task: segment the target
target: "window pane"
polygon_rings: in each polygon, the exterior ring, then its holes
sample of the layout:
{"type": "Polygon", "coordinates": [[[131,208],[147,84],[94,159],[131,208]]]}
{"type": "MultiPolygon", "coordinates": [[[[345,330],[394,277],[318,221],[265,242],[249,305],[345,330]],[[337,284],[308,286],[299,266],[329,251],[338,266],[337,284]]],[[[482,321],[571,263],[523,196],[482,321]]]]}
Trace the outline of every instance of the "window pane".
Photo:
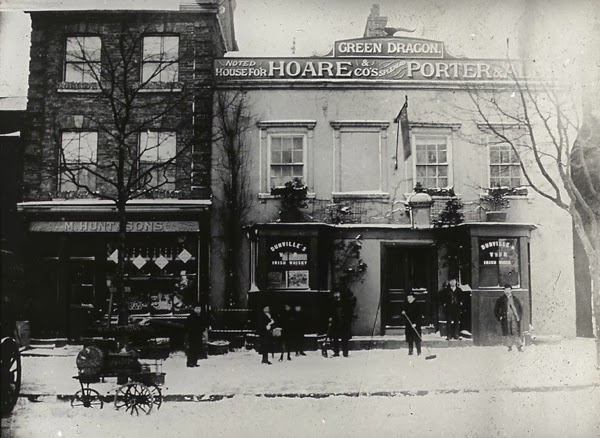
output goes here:
{"type": "Polygon", "coordinates": [[[156,63],[144,63],[142,70],[142,81],[147,82],[147,81],[152,82],[160,82],[160,73],[159,75],[160,64],[156,63]]]}
{"type": "Polygon", "coordinates": [[[170,133],[161,132],[159,138],[160,142],[158,150],[158,160],[163,162],[168,160],[174,158],[176,154],[176,137],[175,133],[168,132],[170,133]]]}
{"type": "Polygon", "coordinates": [[[493,164],[499,164],[500,162],[500,151],[499,151],[497,146],[491,146],[490,149],[490,163],[493,164]]]}
{"type": "Polygon", "coordinates": [[[65,82],[82,82],[83,73],[82,66],[84,64],[79,64],[67,63],[65,70],[65,82]]]}
{"type": "Polygon", "coordinates": [[[161,52],[161,37],[157,36],[150,37],[145,37],[143,43],[143,61],[159,61],[161,58],[160,54],[161,52]]]}
{"type": "Polygon", "coordinates": [[[424,164],[426,161],[426,151],[420,146],[418,146],[417,149],[417,153],[416,162],[419,164],[424,164]]]}
{"type": "Polygon", "coordinates": [[[426,169],[426,174],[428,178],[434,177],[437,175],[436,168],[435,166],[427,166],[426,169]]]}
{"type": "Polygon", "coordinates": [[[101,37],[90,37],[84,37],[84,53],[87,61],[101,61],[101,37]]]}
{"type": "Polygon", "coordinates": [[[271,150],[274,151],[280,151],[281,149],[281,138],[279,137],[272,137],[271,140],[271,150]]]}
{"type": "Polygon", "coordinates": [[[441,176],[446,177],[448,174],[448,167],[446,166],[439,166],[437,167],[438,171],[438,176],[441,176]]]}
{"type": "Polygon", "coordinates": [[[80,161],[87,163],[96,163],[97,146],[98,134],[95,132],[82,132],[80,138],[80,161]]]}
{"type": "Polygon", "coordinates": [[[302,151],[303,149],[303,138],[301,137],[294,137],[293,140],[293,149],[299,151],[297,150],[302,151]]]}
{"type": "Polygon", "coordinates": [[[292,176],[295,177],[302,178],[303,176],[303,166],[299,165],[290,166],[292,167],[292,176]]]}
{"type": "Polygon", "coordinates": [[[289,138],[283,138],[281,139],[282,145],[282,150],[285,151],[291,151],[292,149],[292,139],[288,137],[289,138]]]}
{"type": "Polygon", "coordinates": [[[178,79],[178,63],[170,63],[168,64],[162,64],[161,68],[160,77],[160,82],[176,82],[178,79]]]}
{"type": "Polygon", "coordinates": [[[277,150],[272,150],[271,153],[271,163],[276,164],[281,164],[281,152],[277,150]]]}
{"type": "Polygon", "coordinates": [[[62,132],[62,146],[64,162],[79,162],[79,150],[80,146],[79,141],[79,132],[62,132]]]}
{"type": "Polygon", "coordinates": [[[68,37],[66,44],[66,62],[81,61],[85,58],[83,56],[84,50],[84,37],[68,37]]]}
{"type": "Polygon", "coordinates": [[[140,161],[153,162],[157,161],[158,154],[157,145],[158,141],[158,137],[156,132],[141,132],[140,135],[140,161]]]}
{"type": "Polygon", "coordinates": [[[499,175],[499,167],[497,166],[490,166],[490,174],[491,178],[497,178],[499,175]]]}
{"type": "Polygon", "coordinates": [[[292,170],[291,166],[281,166],[281,176],[284,178],[288,177],[288,181],[292,175],[292,170]]]}
{"type": "Polygon", "coordinates": [[[427,163],[435,163],[437,162],[436,151],[429,151],[428,149],[427,156],[427,163]]]}
{"type": "Polygon", "coordinates": [[[95,64],[84,64],[82,73],[82,75],[83,73],[82,82],[87,83],[97,83],[99,79],[100,79],[98,75],[99,71],[98,70],[98,66],[95,64]]]}
{"type": "Polygon", "coordinates": [[[303,151],[301,150],[294,150],[292,156],[294,164],[295,163],[302,163],[303,161],[303,151]]]}
{"type": "Polygon", "coordinates": [[[510,163],[510,155],[509,151],[505,150],[504,150],[500,152],[500,162],[503,163],[510,163]]]}
{"type": "Polygon", "coordinates": [[[510,187],[518,187],[522,184],[520,184],[520,179],[518,178],[511,178],[511,179],[510,187]]]}
{"type": "Polygon", "coordinates": [[[417,169],[417,178],[419,178],[422,182],[422,178],[425,178],[426,174],[426,166],[417,166],[416,171],[417,169]]]}
{"type": "Polygon", "coordinates": [[[292,163],[292,152],[290,151],[283,151],[282,154],[282,163],[286,163],[287,164],[292,163]]]}
{"type": "Polygon", "coordinates": [[[447,151],[445,150],[440,150],[442,151],[438,151],[438,163],[446,163],[447,161],[447,151]]]}
{"type": "Polygon", "coordinates": [[[179,37],[175,36],[164,36],[163,39],[163,44],[164,54],[163,59],[169,61],[176,61],[179,57],[179,37]]]}

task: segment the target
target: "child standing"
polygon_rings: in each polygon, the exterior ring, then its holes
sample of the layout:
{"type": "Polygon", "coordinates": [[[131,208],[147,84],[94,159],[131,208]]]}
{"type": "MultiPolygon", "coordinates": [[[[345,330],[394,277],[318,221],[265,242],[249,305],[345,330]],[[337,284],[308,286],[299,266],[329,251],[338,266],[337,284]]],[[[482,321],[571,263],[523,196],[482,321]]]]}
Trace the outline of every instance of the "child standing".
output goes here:
{"type": "Polygon", "coordinates": [[[185,326],[187,341],[187,347],[186,351],[187,357],[187,367],[198,367],[197,360],[205,355],[203,339],[204,332],[208,326],[206,319],[202,313],[202,307],[198,304],[194,304],[192,311],[185,322],[185,326]]]}
{"type": "Polygon", "coordinates": [[[420,306],[416,301],[414,294],[411,290],[407,295],[406,300],[406,310],[402,312],[405,317],[405,330],[406,340],[408,343],[409,355],[413,355],[414,346],[416,345],[417,355],[421,355],[421,313],[420,306]]]}

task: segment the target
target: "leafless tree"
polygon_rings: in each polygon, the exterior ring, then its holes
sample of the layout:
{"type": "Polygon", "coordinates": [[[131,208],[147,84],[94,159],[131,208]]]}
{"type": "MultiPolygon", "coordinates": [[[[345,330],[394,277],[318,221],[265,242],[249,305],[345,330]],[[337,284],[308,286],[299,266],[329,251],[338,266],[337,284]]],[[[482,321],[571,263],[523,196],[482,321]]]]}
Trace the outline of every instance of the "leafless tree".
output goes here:
{"type": "Polygon", "coordinates": [[[581,107],[570,90],[556,84],[539,84],[513,75],[512,80],[508,87],[493,90],[471,89],[469,95],[479,119],[483,120],[482,128],[492,141],[508,145],[517,159],[528,186],[540,196],[571,215],[575,230],[582,243],[589,262],[589,269],[592,281],[593,330],[597,348],[597,363],[600,367],[600,179],[598,171],[600,167],[600,137],[598,133],[600,122],[590,111],[584,111],[580,119],[581,107]]]}
{"type": "Polygon", "coordinates": [[[247,132],[251,127],[254,119],[251,110],[251,106],[247,96],[243,91],[228,92],[223,91],[215,93],[214,104],[214,137],[215,153],[213,169],[219,186],[215,193],[215,211],[219,218],[222,235],[222,251],[221,255],[225,272],[226,307],[234,308],[239,305],[239,296],[241,261],[241,245],[243,241],[244,225],[251,206],[251,200],[249,174],[250,154],[250,146],[247,140],[247,132]]]}

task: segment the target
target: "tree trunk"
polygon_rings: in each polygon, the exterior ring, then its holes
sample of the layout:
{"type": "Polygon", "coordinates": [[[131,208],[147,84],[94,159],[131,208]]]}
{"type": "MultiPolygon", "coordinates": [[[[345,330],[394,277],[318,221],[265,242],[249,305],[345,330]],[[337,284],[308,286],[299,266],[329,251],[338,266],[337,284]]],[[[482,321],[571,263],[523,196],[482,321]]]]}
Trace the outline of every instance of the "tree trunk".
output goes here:
{"type": "Polygon", "coordinates": [[[592,323],[596,346],[596,364],[598,369],[600,370],[600,254],[597,250],[595,262],[591,256],[590,259],[590,273],[592,285],[591,299],[592,301],[592,323]]]}
{"type": "Polygon", "coordinates": [[[128,325],[128,312],[125,288],[125,262],[126,240],[126,231],[127,221],[125,207],[125,203],[118,203],[117,210],[118,208],[119,225],[118,242],[117,246],[118,250],[118,260],[116,270],[116,285],[118,301],[118,325],[128,325]]]}

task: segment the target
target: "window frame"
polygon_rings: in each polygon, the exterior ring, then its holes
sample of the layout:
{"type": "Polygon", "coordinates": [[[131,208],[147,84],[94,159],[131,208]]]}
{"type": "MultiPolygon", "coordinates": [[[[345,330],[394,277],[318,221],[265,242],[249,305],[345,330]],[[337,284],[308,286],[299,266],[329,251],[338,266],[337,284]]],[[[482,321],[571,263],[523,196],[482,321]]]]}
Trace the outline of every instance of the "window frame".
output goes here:
{"type": "MultiPolygon", "coordinates": [[[[417,167],[422,165],[417,163],[417,153],[418,155],[417,147],[420,139],[429,138],[444,138],[446,145],[446,162],[445,166],[447,167],[447,185],[443,187],[428,187],[425,185],[422,187],[431,189],[449,187],[453,187],[454,183],[453,172],[453,155],[452,132],[448,132],[445,130],[435,129],[412,132],[411,144],[412,154],[413,158],[412,163],[412,172],[414,184],[418,183],[417,167]]],[[[440,167],[439,163],[426,163],[422,166],[434,165],[440,167]]],[[[435,177],[439,180],[439,175],[435,177]]]]}
{"type": "MultiPolygon", "coordinates": [[[[181,41],[181,37],[179,34],[171,33],[153,33],[149,34],[144,34],[142,38],[142,43],[140,65],[140,82],[144,84],[171,84],[179,82],[179,77],[180,73],[179,69],[181,57],[180,55],[181,41]],[[144,79],[145,66],[149,64],[157,65],[160,67],[165,62],[170,62],[170,65],[177,65],[177,71],[176,76],[174,80],[166,81],[162,81],[161,76],[165,71],[163,67],[158,73],[158,75],[153,75],[153,77],[149,79],[144,79]],[[159,53],[153,55],[158,55],[161,59],[158,61],[149,61],[145,59],[146,38],[156,38],[161,38],[161,42],[160,44],[161,48],[159,53]],[[164,37],[173,37],[177,38],[177,56],[176,61],[166,61],[162,59],[165,53],[164,48],[164,37]]],[[[154,71],[156,74],[156,68],[154,71]]]]}
{"type": "Polygon", "coordinates": [[[271,191],[271,138],[279,136],[303,136],[303,182],[308,188],[309,192],[309,196],[315,196],[312,192],[314,185],[313,153],[314,149],[314,128],[316,124],[316,120],[266,120],[257,122],[260,131],[259,142],[259,148],[258,197],[261,199],[267,199],[272,198],[271,191]]]}
{"type": "MultiPolygon", "coordinates": [[[[141,178],[142,171],[142,167],[144,164],[148,164],[152,165],[158,163],[163,163],[157,159],[160,158],[160,149],[162,145],[160,138],[161,134],[173,134],[168,136],[174,138],[174,151],[173,160],[169,163],[155,169],[151,173],[154,179],[155,173],[168,168],[173,167],[174,179],[172,183],[168,181],[166,183],[159,187],[154,188],[150,187],[149,190],[160,190],[171,191],[177,189],[177,130],[156,129],[154,130],[148,130],[139,132],[138,139],[138,155],[137,159],[138,177],[141,178]],[[142,141],[143,135],[148,135],[151,134],[157,134],[157,143],[156,147],[157,161],[146,161],[142,160],[144,152],[142,148],[142,141]],[[171,187],[171,183],[173,188],[166,188],[166,186],[171,187]]],[[[146,184],[143,180],[139,180],[139,185],[142,190],[146,189],[146,184]]],[[[159,180],[157,177],[155,185],[157,185],[159,180]]],[[[165,162],[169,160],[169,157],[165,162]]]]}
{"type": "MultiPolygon", "coordinates": [[[[501,277],[500,268],[501,264],[499,263],[495,264],[497,276],[497,285],[482,285],[482,281],[481,268],[486,264],[482,264],[481,255],[481,246],[485,244],[483,241],[488,241],[485,243],[513,240],[515,241],[514,249],[517,256],[516,264],[518,271],[518,283],[511,286],[515,289],[520,289],[525,287],[524,282],[524,275],[528,274],[522,270],[523,266],[523,258],[521,242],[521,236],[496,237],[492,235],[486,235],[484,236],[478,236],[477,243],[477,272],[479,288],[484,290],[503,288],[503,281],[500,281],[501,277]]],[[[500,255],[494,260],[500,261],[500,255]]]]}
{"type": "MultiPolygon", "coordinates": [[[[299,132],[281,132],[275,131],[268,133],[267,158],[267,173],[266,178],[268,186],[268,189],[284,187],[284,185],[272,186],[271,182],[273,178],[272,173],[272,166],[276,165],[283,167],[287,166],[292,167],[301,165],[295,162],[289,163],[272,163],[273,142],[273,138],[287,139],[302,138],[302,180],[303,184],[306,184],[307,171],[306,167],[307,151],[307,134],[299,132]]],[[[293,142],[292,140],[292,161],[293,159],[293,142]]],[[[289,178],[293,179],[298,176],[292,176],[289,178]]]]}
{"type": "MultiPolygon", "coordinates": [[[[63,70],[62,75],[63,81],[67,83],[88,84],[98,84],[101,77],[102,70],[102,51],[103,43],[101,35],[95,34],[77,34],[75,35],[67,35],[64,42],[63,70]],[[84,48],[82,51],[85,57],[85,38],[98,38],[100,44],[98,52],[99,54],[99,59],[92,61],[68,61],[68,51],[69,39],[76,39],[79,38],[84,38],[84,48]],[[80,64],[94,68],[89,64],[93,64],[97,65],[98,80],[93,78],[89,81],[82,80],[76,81],[67,80],[68,65],[74,65],[76,64],[80,64]]],[[[87,76],[82,69],[81,75],[83,80],[87,76]]]]}
{"type": "MultiPolygon", "coordinates": [[[[96,166],[98,162],[98,148],[99,134],[97,130],[77,129],[66,129],[61,131],[60,132],[60,142],[58,150],[58,175],[57,184],[58,192],[77,192],[81,190],[79,187],[75,187],[75,190],[64,190],[63,185],[66,184],[74,184],[69,177],[63,183],[63,173],[64,175],[70,164],[76,164],[80,166],[88,166],[91,168],[96,166]],[[65,161],[64,144],[64,135],[68,133],[78,133],[78,161],[65,161]],[[94,154],[95,162],[93,161],[85,162],[81,161],[81,134],[95,134],[95,147],[94,154]]],[[[87,186],[90,190],[94,191],[97,190],[97,180],[96,175],[92,174],[94,178],[94,182],[93,187],[87,186]]],[[[85,169],[80,169],[76,171],[78,175],[78,182],[80,172],[85,171],[85,169]]]]}
{"type": "Polygon", "coordinates": [[[332,150],[333,158],[332,185],[333,188],[332,193],[333,198],[380,198],[385,199],[389,198],[388,188],[387,167],[385,159],[387,153],[388,147],[387,143],[388,133],[390,123],[388,121],[372,120],[338,120],[329,122],[334,130],[333,135],[333,146],[332,150]],[[378,143],[377,147],[379,172],[378,179],[378,188],[361,191],[346,191],[342,190],[342,160],[341,156],[342,152],[342,133],[378,133],[378,143]]]}
{"type": "MultiPolygon", "coordinates": [[[[516,157],[516,154],[510,144],[504,142],[500,143],[488,143],[487,148],[487,181],[490,188],[500,186],[497,184],[492,184],[492,166],[509,166],[512,168],[516,167],[518,169],[518,173],[519,185],[515,186],[509,185],[508,188],[513,188],[522,186],[523,180],[522,182],[523,175],[520,161],[517,157],[515,163],[503,163],[493,164],[491,154],[492,156],[492,147],[501,147],[503,146],[508,148],[510,156],[516,157]]],[[[502,179],[507,177],[498,177],[498,179],[502,179]]],[[[508,179],[514,179],[511,175],[508,179]]]]}

